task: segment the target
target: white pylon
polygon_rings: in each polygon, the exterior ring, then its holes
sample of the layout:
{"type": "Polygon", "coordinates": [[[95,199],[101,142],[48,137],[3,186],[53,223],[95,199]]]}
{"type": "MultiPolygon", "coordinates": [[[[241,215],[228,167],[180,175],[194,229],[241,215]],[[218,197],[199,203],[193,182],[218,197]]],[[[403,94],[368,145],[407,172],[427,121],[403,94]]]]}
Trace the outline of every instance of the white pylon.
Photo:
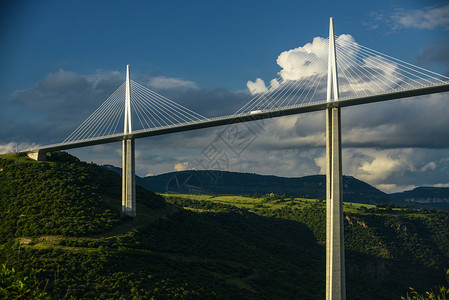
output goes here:
{"type": "Polygon", "coordinates": [[[135,176],[135,143],[133,137],[126,137],[126,135],[132,133],[131,103],[130,66],[127,64],[126,86],[125,99],[124,133],[125,136],[122,142],[122,212],[132,217],[136,217],[136,199],[135,176]]]}
{"type": "Polygon", "coordinates": [[[327,102],[335,101],[338,100],[339,96],[338,83],[337,68],[336,55],[335,42],[334,25],[333,18],[330,18],[329,39],[329,44],[328,67],[328,71],[327,94],[327,102]]]}
{"type": "Polygon", "coordinates": [[[125,112],[124,129],[124,133],[125,135],[132,132],[132,126],[131,105],[131,93],[130,72],[130,65],[127,65],[126,83],[125,102],[125,112]]]}

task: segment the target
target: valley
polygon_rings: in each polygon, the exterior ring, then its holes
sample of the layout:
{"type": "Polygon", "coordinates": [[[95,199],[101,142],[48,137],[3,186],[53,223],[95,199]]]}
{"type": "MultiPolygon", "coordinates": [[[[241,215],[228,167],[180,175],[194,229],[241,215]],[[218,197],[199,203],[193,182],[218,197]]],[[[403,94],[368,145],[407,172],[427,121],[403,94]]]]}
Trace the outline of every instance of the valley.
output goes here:
{"type": "MultiPolygon", "coordinates": [[[[56,152],[45,162],[37,162],[15,155],[0,156],[0,197],[1,227],[0,263],[10,270],[14,268],[17,278],[25,282],[26,292],[32,298],[32,292],[45,293],[49,299],[71,298],[127,299],[323,299],[325,283],[325,201],[320,199],[261,193],[245,195],[200,195],[165,193],[156,194],[138,186],[137,193],[137,217],[133,219],[120,213],[120,175],[103,167],[83,162],[68,154],[56,152]]],[[[441,210],[400,206],[393,203],[373,204],[344,202],[347,287],[348,299],[399,299],[407,294],[410,286],[422,293],[445,284],[445,270],[449,265],[449,213],[441,210]]]]}

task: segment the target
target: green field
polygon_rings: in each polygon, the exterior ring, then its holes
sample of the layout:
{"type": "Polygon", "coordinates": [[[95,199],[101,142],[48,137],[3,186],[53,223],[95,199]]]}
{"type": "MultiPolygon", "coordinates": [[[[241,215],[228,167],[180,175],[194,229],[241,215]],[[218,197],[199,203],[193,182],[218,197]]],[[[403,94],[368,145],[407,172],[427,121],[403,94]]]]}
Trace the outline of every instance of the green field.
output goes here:
{"type": "MultiPolygon", "coordinates": [[[[264,209],[277,210],[286,207],[301,209],[320,203],[324,203],[323,200],[303,198],[286,197],[281,195],[275,195],[271,196],[267,195],[246,196],[228,195],[216,195],[194,194],[182,194],[162,193],[161,195],[167,199],[178,198],[189,199],[199,201],[208,201],[216,203],[235,206],[235,207],[247,209],[254,212],[264,209]]],[[[344,202],[344,213],[363,213],[365,207],[371,213],[377,209],[377,213],[389,213],[394,214],[402,210],[401,208],[391,208],[391,210],[380,207],[375,205],[358,203],[344,202]]],[[[417,213],[414,215],[424,217],[427,215],[426,214],[417,213]]]]}

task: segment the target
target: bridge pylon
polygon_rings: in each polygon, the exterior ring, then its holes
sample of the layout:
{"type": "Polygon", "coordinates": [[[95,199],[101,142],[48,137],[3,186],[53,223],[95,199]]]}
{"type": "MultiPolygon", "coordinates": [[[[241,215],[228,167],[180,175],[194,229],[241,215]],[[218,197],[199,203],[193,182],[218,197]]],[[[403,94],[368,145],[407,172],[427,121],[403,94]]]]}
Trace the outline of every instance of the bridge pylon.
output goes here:
{"type": "Polygon", "coordinates": [[[130,74],[130,66],[127,64],[126,86],[125,99],[124,133],[124,138],[122,142],[122,212],[132,217],[136,217],[136,198],[135,175],[135,142],[133,137],[127,136],[132,133],[131,97],[130,74]]]}
{"type": "MultiPolygon", "coordinates": [[[[340,107],[326,108],[326,161],[327,165],[326,184],[326,300],[346,300],[345,275],[344,238],[343,207],[342,178],[342,160],[340,107]]],[[[338,101],[339,94],[334,29],[333,22],[333,18],[330,19],[329,42],[328,76],[327,93],[327,102],[338,101]]]]}

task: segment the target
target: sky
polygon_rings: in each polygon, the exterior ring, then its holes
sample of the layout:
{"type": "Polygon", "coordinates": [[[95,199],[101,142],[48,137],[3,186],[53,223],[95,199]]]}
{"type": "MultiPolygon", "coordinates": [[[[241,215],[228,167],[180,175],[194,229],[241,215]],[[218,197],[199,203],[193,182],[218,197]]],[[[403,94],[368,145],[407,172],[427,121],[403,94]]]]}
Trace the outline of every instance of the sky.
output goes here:
{"type": "MultiPolygon", "coordinates": [[[[232,114],[250,100],[256,83],[267,84],[287,70],[281,58],[289,51],[310,43],[317,37],[328,37],[329,17],[334,17],[336,35],[349,34],[360,44],[449,77],[449,2],[422,0],[388,1],[163,1],[4,1],[0,3],[0,153],[61,142],[123,83],[127,64],[131,65],[131,75],[133,80],[207,117],[232,114]]],[[[342,109],[343,174],[358,178],[388,193],[408,190],[420,186],[449,187],[449,92],[342,109]]],[[[177,170],[214,169],[291,177],[325,174],[325,126],[324,111],[299,115],[136,140],[136,173],[141,176],[160,174],[177,170]],[[230,144],[229,136],[243,131],[247,138],[238,145],[230,144]]],[[[121,144],[113,143],[68,151],[84,161],[121,166],[121,144]]]]}

